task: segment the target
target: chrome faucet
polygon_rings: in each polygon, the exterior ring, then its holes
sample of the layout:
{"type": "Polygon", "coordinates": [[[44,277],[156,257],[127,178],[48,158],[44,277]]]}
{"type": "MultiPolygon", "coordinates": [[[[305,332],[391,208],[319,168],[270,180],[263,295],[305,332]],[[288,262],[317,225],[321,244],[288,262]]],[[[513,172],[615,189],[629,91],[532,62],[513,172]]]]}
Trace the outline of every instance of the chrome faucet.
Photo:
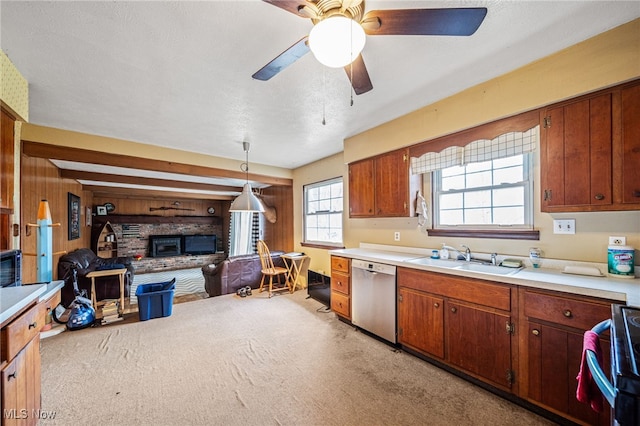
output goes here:
{"type": "Polygon", "coordinates": [[[491,264],[493,265],[497,265],[497,253],[491,253],[491,264]]]}
{"type": "Polygon", "coordinates": [[[465,245],[461,245],[461,247],[465,248],[465,251],[463,255],[465,261],[470,262],[471,260],[471,251],[469,247],[465,245]]]}

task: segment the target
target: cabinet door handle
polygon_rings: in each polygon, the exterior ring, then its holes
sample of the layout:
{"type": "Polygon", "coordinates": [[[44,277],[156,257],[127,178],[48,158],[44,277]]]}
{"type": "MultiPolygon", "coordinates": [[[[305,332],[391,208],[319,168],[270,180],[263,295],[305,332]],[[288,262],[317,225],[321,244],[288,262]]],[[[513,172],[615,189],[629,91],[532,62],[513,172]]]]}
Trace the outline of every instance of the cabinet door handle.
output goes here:
{"type": "Polygon", "coordinates": [[[37,325],[37,321],[32,322],[34,323],[29,324],[28,329],[35,328],[37,325]]]}
{"type": "Polygon", "coordinates": [[[439,303],[434,303],[434,307],[437,308],[439,308],[439,303]]]}
{"type": "Polygon", "coordinates": [[[594,196],[594,198],[597,200],[602,200],[606,197],[602,194],[599,193],[594,196]]]}
{"type": "Polygon", "coordinates": [[[541,332],[537,329],[533,329],[532,332],[533,335],[538,336],[540,333],[541,332]]]}
{"type": "Polygon", "coordinates": [[[18,370],[14,371],[15,372],[7,376],[7,381],[10,381],[13,377],[13,379],[17,379],[18,375],[17,376],[17,371],[18,370]]]}
{"type": "Polygon", "coordinates": [[[569,309],[563,311],[563,315],[568,318],[571,318],[572,317],[572,313],[569,309]]]}
{"type": "Polygon", "coordinates": [[[640,197],[640,190],[635,190],[637,191],[633,191],[633,196],[636,197],[640,197]]]}
{"type": "Polygon", "coordinates": [[[451,310],[452,313],[456,313],[457,312],[457,308],[456,307],[452,307],[451,310]]]}

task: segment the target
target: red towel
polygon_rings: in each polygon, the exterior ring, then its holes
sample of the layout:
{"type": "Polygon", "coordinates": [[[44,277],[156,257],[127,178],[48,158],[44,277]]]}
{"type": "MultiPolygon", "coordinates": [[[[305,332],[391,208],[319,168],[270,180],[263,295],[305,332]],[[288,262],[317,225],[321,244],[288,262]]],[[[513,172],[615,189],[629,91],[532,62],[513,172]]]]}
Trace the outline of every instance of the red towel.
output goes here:
{"type": "Polygon", "coordinates": [[[603,357],[598,334],[590,330],[584,333],[583,350],[580,370],[577,377],[578,384],[576,394],[577,400],[583,403],[590,404],[591,408],[596,412],[602,412],[603,408],[603,396],[594,380],[587,364],[586,355],[587,350],[591,350],[595,353],[597,361],[602,369],[603,363],[603,357]]]}

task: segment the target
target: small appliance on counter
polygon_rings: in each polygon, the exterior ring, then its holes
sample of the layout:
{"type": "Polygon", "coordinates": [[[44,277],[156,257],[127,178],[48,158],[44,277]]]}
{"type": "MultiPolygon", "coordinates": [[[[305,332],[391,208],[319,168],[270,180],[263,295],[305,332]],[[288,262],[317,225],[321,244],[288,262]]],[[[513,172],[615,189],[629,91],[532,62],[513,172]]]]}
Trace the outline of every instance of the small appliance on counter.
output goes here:
{"type": "Polygon", "coordinates": [[[22,252],[19,250],[6,250],[4,251],[0,251],[0,288],[18,286],[22,285],[22,252]]]}

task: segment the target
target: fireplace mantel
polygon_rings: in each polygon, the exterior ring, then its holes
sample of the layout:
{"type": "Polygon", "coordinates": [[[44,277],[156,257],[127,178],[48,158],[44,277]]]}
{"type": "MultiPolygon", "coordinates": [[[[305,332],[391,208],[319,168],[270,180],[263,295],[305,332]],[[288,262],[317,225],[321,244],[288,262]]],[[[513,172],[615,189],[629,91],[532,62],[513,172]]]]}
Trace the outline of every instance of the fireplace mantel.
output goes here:
{"type": "Polygon", "coordinates": [[[221,217],[217,216],[169,216],[147,215],[107,215],[105,216],[94,216],[93,219],[94,223],[103,223],[108,221],[113,224],[117,223],[134,224],[138,223],[143,224],[163,224],[170,223],[183,224],[187,223],[198,224],[211,224],[216,225],[221,224],[221,217]]]}

